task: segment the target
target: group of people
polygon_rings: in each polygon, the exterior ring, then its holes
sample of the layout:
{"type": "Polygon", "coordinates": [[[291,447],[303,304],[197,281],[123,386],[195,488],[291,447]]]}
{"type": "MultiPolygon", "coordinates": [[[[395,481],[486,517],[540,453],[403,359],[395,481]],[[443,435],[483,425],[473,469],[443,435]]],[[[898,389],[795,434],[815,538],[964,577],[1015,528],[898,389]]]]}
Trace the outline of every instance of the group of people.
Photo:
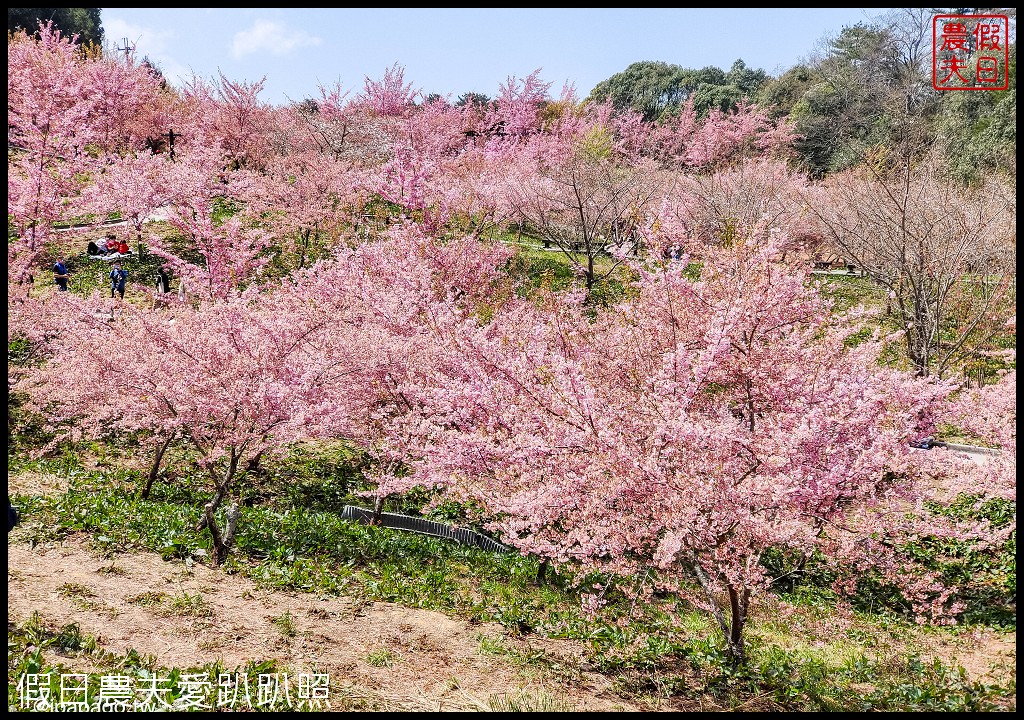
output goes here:
{"type": "Polygon", "coordinates": [[[126,255],[131,252],[127,243],[124,239],[118,240],[115,234],[108,233],[104,241],[98,244],[94,241],[90,241],[87,247],[87,252],[90,257],[97,257],[102,258],[112,255],[126,255]]]}
{"type": "MultiPolygon", "coordinates": [[[[109,276],[112,299],[116,292],[122,300],[124,297],[125,289],[128,272],[124,269],[119,261],[114,261],[109,276]]],[[[68,288],[68,282],[70,278],[70,273],[65,259],[61,256],[54,265],[54,279],[59,291],[66,292],[68,288]]],[[[157,292],[163,294],[169,292],[170,279],[165,269],[161,266],[156,273],[155,283],[157,292]]]]}
{"type": "MultiPolygon", "coordinates": [[[[116,235],[110,231],[101,242],[93,241],[88,242],[87,252],[90,258],[112,261],[112,266],[108,276],[110,287],[111,299],[117,294],[122,300],[124,296],[128,272],[121,264],[120,257],[132,255],[125,239],[118,240],[116,235]]],[[[59,292],[67,292],[70,274],[67,262],[61,255],[53,265],[54,280],[59,292]]],[[[161,266],[156,272],[155,285],[158,294],[167,294],[170,290],[170,279],[166,270],[161,266]]]]}
{"type": "MultiPolygon", "coordinates": [[[[115,291],[123,300],[127,275],[127,271],[123,269],[120,263],[115,261],[108,276],[111,284],[111,297],[114,297],[115,291]]],[[[54,279],[59,291],[64,292],[68,291],[68,282],[70,278],[70,273],[68,269],[66,260],[61,256],[54,265],[54,279]]]]}

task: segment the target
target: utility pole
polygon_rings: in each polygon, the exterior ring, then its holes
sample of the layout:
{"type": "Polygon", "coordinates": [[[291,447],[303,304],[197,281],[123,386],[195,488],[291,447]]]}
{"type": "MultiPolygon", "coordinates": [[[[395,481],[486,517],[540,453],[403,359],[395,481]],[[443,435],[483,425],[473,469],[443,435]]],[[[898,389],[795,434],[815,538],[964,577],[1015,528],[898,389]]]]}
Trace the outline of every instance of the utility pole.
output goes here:
{"type": "Polygon", "coordinates": [[[134,45],[130,44],[127,38],[122,38],[123,46],[115,46],[115,50],[119,52],[123,52],[127,61],[130,54],[134,52],[134,45]]]}
{"type": "Polygon", "coordinates": [[[168,133],[162,134],[161,137],[168,137],[168,147],[170,160],[173,162],[175,158],[174,148],[174,144],[175,138],[179,136],[174,133],[172,127],[168,133]]]}

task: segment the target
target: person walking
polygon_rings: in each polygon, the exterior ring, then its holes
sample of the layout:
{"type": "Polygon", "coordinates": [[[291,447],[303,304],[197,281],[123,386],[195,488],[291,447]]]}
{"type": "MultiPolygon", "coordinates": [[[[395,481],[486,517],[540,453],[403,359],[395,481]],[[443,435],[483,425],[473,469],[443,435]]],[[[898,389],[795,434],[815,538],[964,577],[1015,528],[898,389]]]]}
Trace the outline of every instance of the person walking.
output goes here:
{"type": "Polygon", "coordinates": [[[115,292],[119,293],[121,299],[124,299],[125,284],[127,276],[127,272],[121,267],[120,263],[115,262],[109,275],[111,283],[111,297],[114,297],[115,292]]]}
{"type": "Polygon", "coordinates": [[[169,292],[169,278],[165,268],[161,267],[157,270],[156,279],[156,289],[159,294],[165,294],[169,292]]]}
{"type": "Polygon", "coordinates": [[[12,529],[20,523],[20,516],[12,504],[9,495],[8,500],[8,532],[10,533],[12,529]]]}
{"type": "Polygon", "coordinates": [[[69,275],[65,260],[62,256],[57,261],[54,266],[54,279],[59,291],[66,292],[69,275]]]}

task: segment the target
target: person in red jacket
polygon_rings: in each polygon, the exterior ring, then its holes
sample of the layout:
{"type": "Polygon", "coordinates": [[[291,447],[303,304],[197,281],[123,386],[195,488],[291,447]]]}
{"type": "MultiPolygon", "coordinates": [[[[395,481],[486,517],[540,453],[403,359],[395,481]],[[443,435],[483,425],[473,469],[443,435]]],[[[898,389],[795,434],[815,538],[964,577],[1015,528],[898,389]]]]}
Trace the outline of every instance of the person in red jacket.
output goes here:
{"type": "Polygon", "coordinates": [[[114,234],[111,233],[106,236],[107,239],[106,246],[105,245],[108,254],[118,252],[119,244],[114,234]]]}
{"type": "Polygon", "coordinates": [[[122,254],[129,254],[129,247],[125,240],[122,239],[119,244],[118,248],[118,252],[122,254]]]}

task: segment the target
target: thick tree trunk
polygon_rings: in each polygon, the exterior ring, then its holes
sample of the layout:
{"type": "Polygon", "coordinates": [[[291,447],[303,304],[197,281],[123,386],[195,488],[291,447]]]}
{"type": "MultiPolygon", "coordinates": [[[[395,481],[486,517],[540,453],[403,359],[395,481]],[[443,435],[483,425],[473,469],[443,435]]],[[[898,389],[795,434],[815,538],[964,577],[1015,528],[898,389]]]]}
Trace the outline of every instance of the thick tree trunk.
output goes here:
{"type": "Polygon", "coordinates": [[[214,516],[213,502],[204,505],[204,519],[207,527],[210,531],[212,540],[211,565],[215,567],[220,565],[226,558],[234,542],[237,523],[240,513],[237,503],[232,503],[226,513],[226,525],[222,534],[214,516]]]}
{"type": "Polygon", "coordinates": [[[739,666],[744,664],[746,660],[745,653],[745,645],[743,635],[749,604],[749,589],[744,586],[739,587],[730,585],[728,589],[729,593],[731,613],[731,625],[728,639],[730,655],[733,665],[739,666]]]}
{"type": "Polygon", "coordinates": [[[549,566],[548,560],[546,558],[542,558],[538,566],[536,581],[538,585],[542,585],[545,583],[549,566]]]}

